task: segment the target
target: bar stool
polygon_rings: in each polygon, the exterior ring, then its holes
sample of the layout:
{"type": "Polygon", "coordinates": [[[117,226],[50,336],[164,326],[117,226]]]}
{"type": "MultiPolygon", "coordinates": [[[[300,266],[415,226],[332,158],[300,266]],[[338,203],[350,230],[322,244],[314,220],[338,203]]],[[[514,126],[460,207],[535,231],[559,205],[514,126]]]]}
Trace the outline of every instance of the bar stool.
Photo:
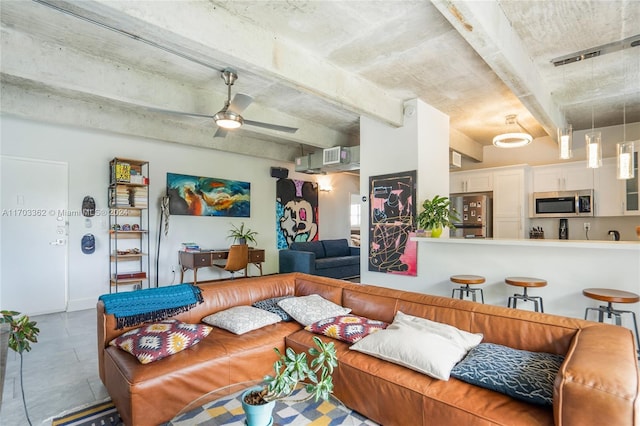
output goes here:
{"type": "Polygon", "coordinates": [[[451,282],[465,285],[458,288],[453,288],[451,297],[454,298],[456,290],[460,292],[459,297],[462,301],[465,291],[467,296],[471,295],[474,302],[476,301],[476,291],[480,293],[482,302],[484,305],[484,299],[483,290],[480,288],[471,288],[470,285],[482,284],[485,282],[485,278],[483,276],[473,275],[454,275],[449,278],[451,282]]]}
{"type": "Polygon", "coordinates": [[[535,311],[538,312],[538,303],[540,308],[540,312],[544,312],[543,305],[543,299],[539,296],[529,296],[527,292],[528,288],[543,287],[547,285],[547,281],[539,278],[523,277],[505,277],[505,283],[510,285],[524,288],[524,294],[515,294],[508,298],[508,307],[516,308],[517,300],[530,301],[534,302],[535,311]],[[510,305],[513,301],[513,306],[510,305]]]}
{"type": "Polygon", "coordinates": [[[605,312],[608,318],[615,317],[615,324],[621,326],[622,322],[621,318],[622,314],[627,313],[632,314],[634,328],[636,337],[638,352],[640,357],[640,338],[637,325],[636,316],[634,311],[619,310],[613,308],[613,303],[635,303],[640,301],[640,295],[632,292],[603,288],[589,288],[583,290],[583,295],[592,299],[607,302],[607,306],[601,305],[596,308],[588,306],[585,310],[585,320],[590,310],[598,311],[598,321],[603,322],[605,312]]]}

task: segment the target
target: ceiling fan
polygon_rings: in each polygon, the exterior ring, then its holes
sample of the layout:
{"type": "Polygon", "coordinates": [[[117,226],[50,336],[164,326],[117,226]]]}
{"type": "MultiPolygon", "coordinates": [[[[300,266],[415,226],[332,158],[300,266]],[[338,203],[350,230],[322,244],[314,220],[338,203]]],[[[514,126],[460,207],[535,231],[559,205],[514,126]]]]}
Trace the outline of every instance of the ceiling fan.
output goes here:
{"type": "Polygon", "coordinates": [[[229,130],[237,129],[244,124],[256,127],[260,127],[283,132],[294,133],[299,129],[295,128],[245,119],[240,115],[251,103],[253,99],[250,95],[238,93],[231,100],[231,87],[238,78],[236,71],[231,68],[226,68],[222,70],[221,76],[227,86],[227,99],[222,109],[214,115],[210,115],[195,113],[191,113],[152,108],[150,110],[161,112],[174,114],[209,118],[213,119],[218,128],[213,137],[225,137],[229,130]]]}

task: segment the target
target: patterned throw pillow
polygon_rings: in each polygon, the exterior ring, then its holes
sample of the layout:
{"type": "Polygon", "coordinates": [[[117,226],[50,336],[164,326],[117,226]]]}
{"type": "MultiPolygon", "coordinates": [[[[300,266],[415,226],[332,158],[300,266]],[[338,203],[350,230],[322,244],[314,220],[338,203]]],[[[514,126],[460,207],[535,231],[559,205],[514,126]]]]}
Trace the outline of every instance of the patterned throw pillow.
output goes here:
{"type": "Polygon", "coordinates": [[[263,300],[253,303],[252,306],[259,308],[278,315],[282,318],[282,321],[288,322],[293,321],[293,318],[278,305],[279,300],[280,301],[294,296],[282,296],[263,300]]]}
{"type": "Polygon", "coordinates": [[[374,320],[350,314],[327,318],[305,327],[305,329],[314,333],[320,334],[350,343],[356,342],[366,336],[377,331],[384,329],[388,326],[388,323],[382,321],[374,320]]]}
{"type": "Polygon", "coordinates": [[[351,312],[351,309],[340,306],[324,298],[317,294],[312,295],[288,298],[281,301],[277,304],[296,320],[296,321],[305,326],[310,325],[320,320],[334,316],[345,315],[351,312]]]}
{"type": "Polygon", "coordinates": [[[181,322],[177,320],[166,320],[146,325],[126,332],[112,340],[109,344],[132,354],[143,364],[153,362],[177,353],[198,343],[211,332],[212,327],[200,324],[190,324],[181,322]]]}
{"type": "Polygon", "coordinates": [[[204,323],[222,328],[238,335],[282,321],[279,315],[257,308],[250,306],[235,306],[208,316],[202,319],[204,323]]]}
{"type": "Polygon", "coordinates": [[[551,405],[553,398],[553,383],[564,359],[563,355],[527,351],[515,349],[492,343],[482,343],[469,352],[466,357],[452,369],[451,376],[471,384],[497,391],[527,402],[543,405],[551,405]]]}

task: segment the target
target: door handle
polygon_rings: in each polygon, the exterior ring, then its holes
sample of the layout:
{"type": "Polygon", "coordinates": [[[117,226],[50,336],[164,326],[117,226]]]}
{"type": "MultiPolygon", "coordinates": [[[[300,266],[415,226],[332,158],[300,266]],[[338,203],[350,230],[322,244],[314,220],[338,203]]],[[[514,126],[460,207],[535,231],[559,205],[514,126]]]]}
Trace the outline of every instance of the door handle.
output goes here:
{"type": "Polygon", "coordinates": [[[50,245],[58,246],[62,246],[66,243],[64,239],[57,239],[57,240],[49,242],[50,245]]]}

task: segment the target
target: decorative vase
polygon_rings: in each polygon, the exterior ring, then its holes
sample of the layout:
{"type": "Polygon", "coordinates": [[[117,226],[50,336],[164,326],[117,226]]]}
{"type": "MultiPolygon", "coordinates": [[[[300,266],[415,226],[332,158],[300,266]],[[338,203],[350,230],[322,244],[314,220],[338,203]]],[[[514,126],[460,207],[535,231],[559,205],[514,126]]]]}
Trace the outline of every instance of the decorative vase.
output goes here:
{"type": "Polygon", "coordinates": [[[268,402],[267,404],[257,405],[253,405],[245,403],[245,396],[254,391],[263,389],[262,387],[258,386],[246,390],[241,397],[242,406],[246,416],[246,426],[271,426],[273,423],[272,413],[275,406],[275,401],[268,402]]]}
{"type": "Polygon", "coordinates": [[[439,227],[433,228],[431,230],[431,237],[434,238],[439,238],[441,235],[443,231],[443,230],[442,226],[437,226],[439,227]]]}

